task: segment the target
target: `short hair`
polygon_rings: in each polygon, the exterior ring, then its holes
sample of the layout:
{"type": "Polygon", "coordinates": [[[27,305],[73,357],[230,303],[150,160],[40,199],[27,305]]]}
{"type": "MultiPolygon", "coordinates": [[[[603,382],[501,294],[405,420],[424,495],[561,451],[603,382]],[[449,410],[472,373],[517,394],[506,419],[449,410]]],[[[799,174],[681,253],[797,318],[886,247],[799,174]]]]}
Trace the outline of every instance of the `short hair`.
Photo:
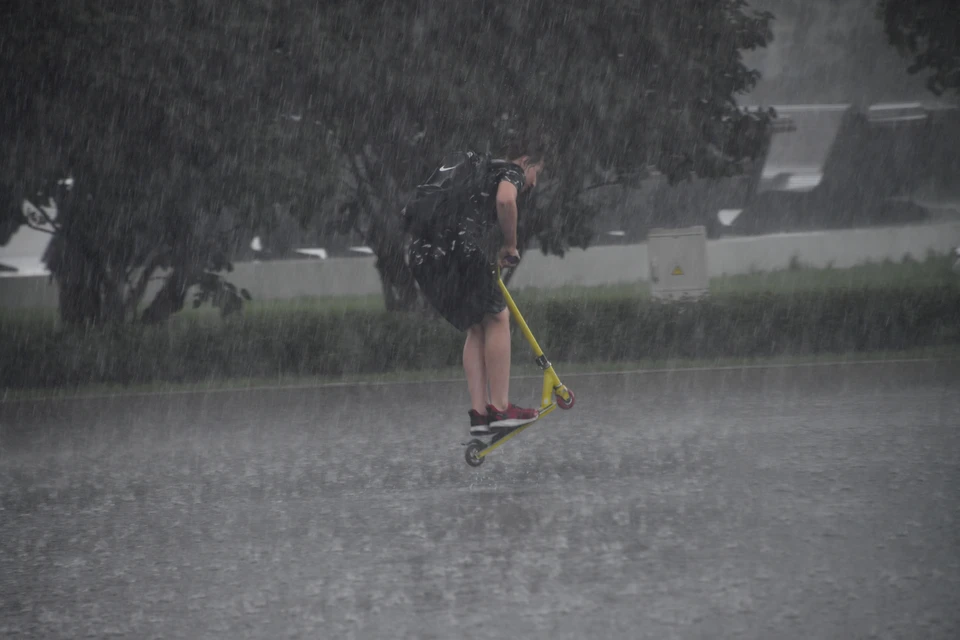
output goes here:
{"type": "Polygon", "coordinates": [[[509,131],[505,149],[506,159],[511,160],[525,156],[529,157],[530,163],[537,163],[542,162],[552,156],[552,146],[550,137],[546,132],[536,129],[529,129],[522,131],[509,131]]]}

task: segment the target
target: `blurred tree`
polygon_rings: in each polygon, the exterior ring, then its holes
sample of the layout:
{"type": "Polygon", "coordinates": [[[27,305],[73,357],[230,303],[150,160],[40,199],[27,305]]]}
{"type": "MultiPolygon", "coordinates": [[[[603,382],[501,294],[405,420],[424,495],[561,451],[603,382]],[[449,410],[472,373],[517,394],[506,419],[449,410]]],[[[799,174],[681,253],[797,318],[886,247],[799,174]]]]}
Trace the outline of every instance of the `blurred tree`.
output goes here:
{"type": "MultiPolygon", "coordinates": [[[[289,66],[268,32],[274,3],[262,0],[229,7],[215,1],[131,3],[114,0],[67,0],[53,4],[19,0],[0,10],[5,27],[0,44],[0,80],[6,89],[0,106],[3,121],[17,124],[0,129],[0,143],[8,160],[0,169],[0,178],[18,198],[44,190],[58,202],[57,220],[41,221],[55,235],[44,258],[60,289],[61,317],[68,324],[124,322],[136,318],[156,323],[182,308],[189,287],[199,285],[198,300],[212,300],[226,310],[237,309],[241,294],[216,273],[231,270],[230,257],[246,231],[270,220],[272,203],[296,193],[296,209],[306,215],[325,189],[325,132],[319,127],[300,127],[282,97],[289,66]],[[149,279],[162,277],[162,289],[142,314],[138,314],[149,279]],[[73,178],[72,190],[55,184],[67,175],[73,178]]],[[[0,225],[5,231],[30,222],[16,208],[4,207],[0,225]]]]}
{"type": "Polygon", "coordinates": [[[338,216],[340,226],[359,231],[376,253],[389,308],[408,308],[417,296],[405,264],[396,215],[414,184],[426,177],[445,150],[462,146],[499,153],[512,132],[533,128],[550,130],[556,148],[546,178],[521,213],[521,244],[536,241],[544,252],[563,253],[569,245],[587,246],[594,210],[585,203],[582,194],[599,184],[639,182],[652,167],[674,182],[696,176],[720,177],[736,174],[763,148],[769,113],[743,113],[735,97],[751,89],[759,76],[742,63],[741,52],[767,44],[771,14],[749,11],[743,0],[598,0],[558,1],[546,7],[541,1],[441,3],[413,0],[330,2],[327,6],[339,56],[324,66],[320,81],[326,98],[315,105],[321,119],[330,124],[346,165],[348,190],[338,216]]]}
{"type": "MultiPolygon", "coordinates": [[[[75,185],[61,205],[47,262],[62,291],[62,315],[67,322],[116,322],[134,317],[147,281],[164,268],[165,286],[140,318],[157,322],[182,307],[190,285],[213,286],[229,298],[230,288],[214,274],[228,268],[242,231],[269,227],[274,202],[289,206],[294,216],[328,232],[355,234],[375,251],[389,309],[411,308],[418,296],[406,265],[397,216],[406,196],[448,149],[468,147],[500,153],[511,133],[537,127],[551,131],[556,151],[542,185],[522,213],[521,243],[557,253],[590,242],[593,211],[582,196],[598,184],[638,182],[653,168],[672,181],[737,174],[762,147],[769,115],[739,110],[735,97],[753,87],[759,75],[742,63],[741,53],[768,43],[771,14],[749,11],[744,0],[589,0],[444,3],[422,0],[253,0],[233,5],[212,0],[129,3],[118,0],[67,0],[56,4],[19,1],[1,11],[7,28],[0,45],[6,64],[0,71],[7,92],[1,104],[4,121],[19,124],[0,131],[0,143],[9,153],[0,177],[17,194],[31,194],[70,173],[75,185]]],[[[0,227],[20,213],[6,209],[0,227]]]]}
{"type": "Polygon", "coordinates": [[[937,97],[946,92],[960,93],[960,3],[955,0],[880,0],[876,11],[884,23],[885,30],[891,44],[903,55],[913,56],[913,62],[908,68],[909,73],[932,72],[927,79],[927,86],[937,97]]]}
{"type": "Polygon", "coordinates": [[[7,244],[12,236],[19,228],[22,224],[23,218],[20,209],[17,205],[16,198],[12,189],[6,184],[0,181],[0,246],[7,244]]]}
{"type": "Polygon", "coordinates": [[[926,89],[901,66],[899,56],[890,46],[882,24],[875,15],[878,0],[836,0],[812,2],[808,0],[750,0],[753,7],[769,11],[775,15],[773,27],[775,41],[771,46],[747,54],[744,60],[760,69],[764,76],[747,98],[752,102],[779,104],[798,104],[899,102],[924,95],[926,89]]]}

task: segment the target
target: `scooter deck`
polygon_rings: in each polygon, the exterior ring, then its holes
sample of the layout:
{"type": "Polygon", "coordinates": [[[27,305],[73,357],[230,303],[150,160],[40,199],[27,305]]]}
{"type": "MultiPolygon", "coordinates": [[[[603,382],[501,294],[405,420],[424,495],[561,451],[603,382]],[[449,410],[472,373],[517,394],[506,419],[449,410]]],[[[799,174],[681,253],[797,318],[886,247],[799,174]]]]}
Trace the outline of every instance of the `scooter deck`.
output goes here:
{"type": "Polygon", "coordinates": [[[532,422],[520,426],[515,428],[502,430],[498,433],[494,433],[491,438],[490,443],[483,449],[477,453],[478,457],[482,458],[498,448],[517,435],[538,423],[538,422],[557,407],[556,403],[553,403],[541,409],[537,419],[532,422]]]}
{"type": "Polygon", "coordinates": [[[543,418],[558,407],[555,402],[542,407],[536,420],[516,428],[499,430],[490,436],[490,443],[485,443],[479,436],[464,444],[468,447],[464,455],[469,466],[479,466],[488,455],[524,431],[535,425],[543,418]]]}

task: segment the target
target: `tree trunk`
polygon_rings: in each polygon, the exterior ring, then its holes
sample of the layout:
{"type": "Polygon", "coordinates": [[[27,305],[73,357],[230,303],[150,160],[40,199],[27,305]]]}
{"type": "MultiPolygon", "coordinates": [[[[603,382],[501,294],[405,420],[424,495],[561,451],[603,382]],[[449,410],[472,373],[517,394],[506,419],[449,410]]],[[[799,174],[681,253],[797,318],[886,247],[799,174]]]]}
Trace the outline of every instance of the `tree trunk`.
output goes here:
{"type": "Polygon", "coordinates": [[[141,316],[141,321],[145,324],[156,324],[164,322],[172,315],[183,309],[187,292],[191,283],[191,280],[187,271],[180,268],[174,268],[153,300],[141,316]]]}
{"type": "Polygon", "coordinates": [[[109,281],[97,262],[89,257],[76,242],[58,233],[53,239],[44,254],[44,258],[58,288],[58,309],[61,321],[65,327],[79,327],[105,324],[118,320],[109,314],[105,300],[105,293],[110,285],[109,281]]]}
{"type": "Polygon", "coordinates": [[[364,233],[365,242],[373,251],[376,257],[376,267],[380,276],[385,305],[388,311],[414,311],[423,307],[417,285],[406,259],[406,237],[400,226],[399,215],[398,193],[391,180],[377,185],[378,190],[374,191],[370,182],[369,162],[377,160],[366,156],[355,156],[352,164],[354,176],[358,183],[356,203],[364,213],[367,223],[364,233]]]}
{"type": "Polygon", "coordinates": [[[398,230],[394,235],[375,223],[371,227],[368,240],[377,257],[376,265],[381,281],[385,304],[388,311],[414,311],[420,308],[420,297],[414,276],[407,263],[405,245],[402,234],[398,230]]]}
{"type": "Polygon", "coordinates": [[[59,298],[58,307],[60,319],[64,326],[77,327],[99,324],[101,313],[101,303],[98,288],[86,286],[72,278],[64,280],[55,277],[58,288],[58,294],[59,298]]]}

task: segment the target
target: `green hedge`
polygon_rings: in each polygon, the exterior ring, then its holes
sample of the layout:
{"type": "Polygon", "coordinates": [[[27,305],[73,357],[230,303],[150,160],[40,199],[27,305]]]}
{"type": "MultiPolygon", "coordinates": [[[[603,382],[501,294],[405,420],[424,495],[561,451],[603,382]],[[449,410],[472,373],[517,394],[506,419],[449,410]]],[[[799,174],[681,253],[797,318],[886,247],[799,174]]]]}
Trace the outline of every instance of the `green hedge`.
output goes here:
{"type": "MultiPolygon", "coordinates": [[[[129,327],[81,332],[59,331],[47,325],[0,320],[0,386],[7,388],[43,388],[98,383],[188,382],[213,378],[330,375],[438,368],[459,365],[463,336],[439,320],[413,315],[360,310],[330,312],[277,310],[256,312],[223,323],[198,316],[178,318],[167,327],[129,327]]],[[[528,301],[520,307],[543,348],[554,363],[677,358],[747,357],[903,349],[960,343],[960,285],[934,287],[838,290],[790,294],[760,293],[716,296],[699,302],[666,304],[630,298],[528,301]]],[[[529,352],[518,333],[514,353],[518,361],[529,357],[529,352]]]]}

